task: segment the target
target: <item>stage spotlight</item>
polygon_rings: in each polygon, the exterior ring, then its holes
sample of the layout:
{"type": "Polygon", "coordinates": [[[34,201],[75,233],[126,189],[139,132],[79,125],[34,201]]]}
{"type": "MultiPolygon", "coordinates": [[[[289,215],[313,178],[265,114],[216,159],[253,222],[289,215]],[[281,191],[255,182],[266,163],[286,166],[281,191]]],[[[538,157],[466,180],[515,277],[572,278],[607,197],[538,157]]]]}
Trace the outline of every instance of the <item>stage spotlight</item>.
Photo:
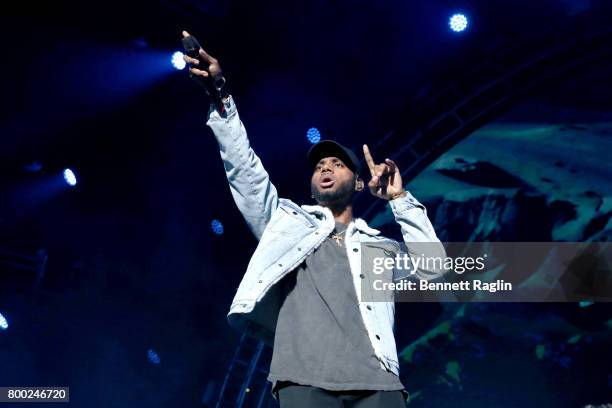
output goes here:
{"type": "Polygon", "coordinates": [[[172,56],[171,61],[172,65],[178,70],[181,70],[185,68],[186,64],[186,63],[183,58],[183,53],[179,51],[176,51],[172,56]]]}
{"type": "Polygon", "coordinates": [[[161,360],[159,356],[153,349],[149,349],[147,352],[147,356],[149,361],[153,364],[155,365],[159,365],[161,361],[161,360]]]}
{"type": "Polygon", "coordinates": [[[211,223],[211,228],[214,233],[218,235],[222,235],[224,231],[224,229],[223,225],[220,220],[214,219],[211,223]]]}
{"type": "Polygon", "coordinates": [[[452,31],[456,32],[460,32],[464,31],[467,27],[468,25],[468,21],[467,17],[463,14],[455,14],[449,18],[449,25],[452,31]]]}
{"type": "Polygon", "coordinates": [[[75,173],[70,169],[65,169],[63,173],[64,179],[68,185],[72,187],[76,186],[77,182],[77,179],[75,173]]]}
{"type": "Polygon", "coordinates": [[[318,143],[321,139],[321,135],[318,129],[313,127],[313,128],[308,129],[307,134],[307,138],[309,142],[313,144],[318,143]]]}
{"type": "Polygon", "coordinates": [[[7,330],[9,326],[7,321],[5,317],[0,313],[0,330],[7,330]]]}

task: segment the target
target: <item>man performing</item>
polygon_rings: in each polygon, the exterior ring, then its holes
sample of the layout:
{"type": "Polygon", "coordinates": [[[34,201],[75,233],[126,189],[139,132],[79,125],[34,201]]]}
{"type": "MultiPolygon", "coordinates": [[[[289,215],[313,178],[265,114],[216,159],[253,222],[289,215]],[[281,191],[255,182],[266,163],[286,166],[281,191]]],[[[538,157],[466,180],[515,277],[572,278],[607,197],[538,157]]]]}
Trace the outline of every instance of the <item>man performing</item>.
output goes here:
{"type": "MultiPolygon", "coordinates": [[[[353,217],[353,197],[366,186],[359,174],[359,160],[351,150],[333,141],[320,141],[309,150],[307,158],[312,170],[311,191],[317,205],[298,205],[289,200],[280,198],[260,160],[252,149],[232,98],[224,91],[225,81],[218,61],[199,48],[199,59],[184,56],[190,67],[190,77],[205,86],[213,102],[206,122],[217,139],[233,199],[259,242],[232,303],[228,316],[231,325],[251,333],[274,347],[268,380],[281,407],[405,407],[407,393],[399,378],[399,365],[394,335],[394,302],[361,302],[360,289],[365,276],[361,269],[363,245],[380,246],[393,241],[381,236],[362,219],[353,217]]],[[[363,152],[371,178],[367,186],[374,196],[388,201],[410,252],[410,243],[431,243],[436,256],[445,257],[445,252],[427,216],[425,207],[404,189],[398,165],[389,159],[376,164],[365,144],[363,152]]],[[[441,275],[442,271],[417,271],[420,279],[432,279],[441,275]]]]}

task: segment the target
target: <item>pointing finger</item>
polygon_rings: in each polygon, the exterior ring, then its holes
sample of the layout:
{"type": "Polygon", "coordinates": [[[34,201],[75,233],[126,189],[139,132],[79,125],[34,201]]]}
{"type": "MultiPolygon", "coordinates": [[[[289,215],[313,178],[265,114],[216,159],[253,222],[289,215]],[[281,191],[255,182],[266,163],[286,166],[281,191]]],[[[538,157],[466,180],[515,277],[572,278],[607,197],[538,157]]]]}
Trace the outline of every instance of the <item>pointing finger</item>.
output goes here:
{"type": "Polygon", "coordinates": [[[375,176],[376,170],[376,166],[372,157],[369,150],[368,146],[365,144],[363,146],[363,150],[366,162],[370,171],[372,176],[375,176]]]}

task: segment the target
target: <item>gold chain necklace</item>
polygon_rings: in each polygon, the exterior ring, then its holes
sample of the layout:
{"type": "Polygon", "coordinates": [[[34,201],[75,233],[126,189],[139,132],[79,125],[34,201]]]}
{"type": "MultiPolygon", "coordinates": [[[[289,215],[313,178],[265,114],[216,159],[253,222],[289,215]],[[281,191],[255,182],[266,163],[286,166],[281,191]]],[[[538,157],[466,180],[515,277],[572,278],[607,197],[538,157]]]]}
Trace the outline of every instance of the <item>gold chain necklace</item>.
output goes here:
{"type": "Polygon", "coordinates": [[[342,246],[341,241],[345,238],[341,235],[348,229],[348,225],[343,231],[332,234],[332,236],[331,238],[335,240],[338,246],[342,246]]]}

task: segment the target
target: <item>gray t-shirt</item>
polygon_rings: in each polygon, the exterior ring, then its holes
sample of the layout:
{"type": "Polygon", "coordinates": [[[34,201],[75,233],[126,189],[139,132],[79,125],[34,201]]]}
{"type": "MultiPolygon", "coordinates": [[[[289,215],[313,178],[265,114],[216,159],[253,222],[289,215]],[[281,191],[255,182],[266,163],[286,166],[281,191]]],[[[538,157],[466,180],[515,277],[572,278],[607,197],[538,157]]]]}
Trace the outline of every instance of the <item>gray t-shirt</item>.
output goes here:
{"type": "Polygon", "coordinates": [[[284,381],[336,391],[353,390],[377,390],[386,391],[405,390],[397,375],[382,368],[368,337],[359,308],[348,260],[344,239],[339,244],[331,236],[340,231],[343,238],[346,225],[336,222],[336,229],[296,270],[290,273],[279,283],[286,296],[280,308],[275,334],[273,353],[268,380],[272,382],[274,390],[278,381],[284,381]]]}

